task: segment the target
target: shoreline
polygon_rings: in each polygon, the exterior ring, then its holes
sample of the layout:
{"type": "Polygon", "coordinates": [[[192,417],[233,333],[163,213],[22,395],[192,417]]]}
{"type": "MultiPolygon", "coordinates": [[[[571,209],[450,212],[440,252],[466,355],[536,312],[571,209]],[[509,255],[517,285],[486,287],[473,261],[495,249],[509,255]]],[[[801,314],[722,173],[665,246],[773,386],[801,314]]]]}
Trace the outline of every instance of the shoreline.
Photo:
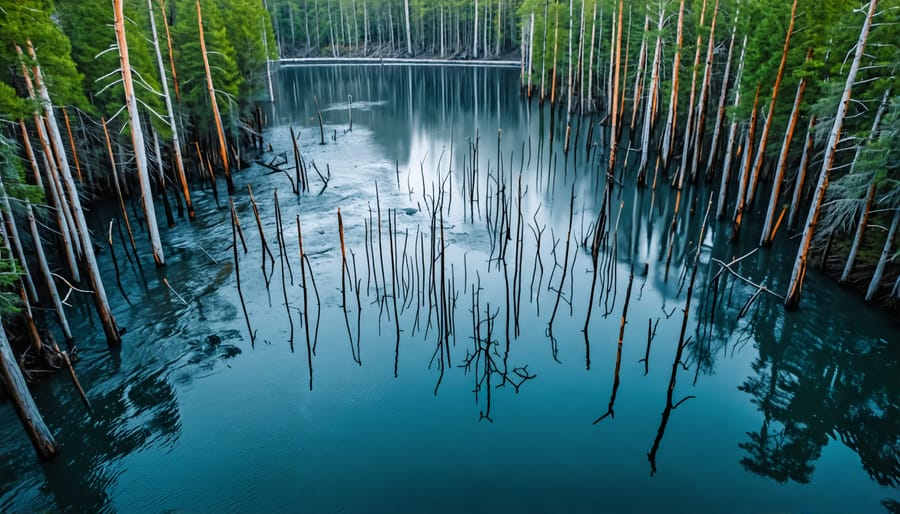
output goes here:
{"type": "Polygon", "coordinates": [[[338,65],[385,65],[389,66],[408,65],[477,66],[512,68],[517,68],[521,66],[520,61],[508,60],[451,59],[431,58],[357,57],[300,57],[298,58],[285,58],[269,61],[282,66],[338,65]]]}

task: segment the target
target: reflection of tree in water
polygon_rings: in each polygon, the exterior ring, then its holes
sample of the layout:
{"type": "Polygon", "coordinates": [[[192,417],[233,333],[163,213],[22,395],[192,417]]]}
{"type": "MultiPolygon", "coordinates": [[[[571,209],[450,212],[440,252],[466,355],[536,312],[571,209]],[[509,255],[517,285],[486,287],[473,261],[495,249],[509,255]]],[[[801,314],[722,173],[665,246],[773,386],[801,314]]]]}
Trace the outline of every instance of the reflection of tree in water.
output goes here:
{"type": "MultiPolygon", "coordinates": [[[[868,326],[866,320],[875,318],[853,306],[840,305],[823,296],[818,299],[819,306],[796,313],[786,313],[776,298],[763,294],[748,308],[744,309],[756,289],[725,273],[716,279],[717,266],[712,264],[708,271],[694,340],[687,350],[695,374],[713,373],[717,359],[739,352],[751,343],[759,353],[751,366],[754,374],[746,378],[739,389],[749,394],[763,416],[759,430],[747,433],[748,439],[738,445],[747,453],[740,461],[746,470],[782,482],[809,483],[825,446],[833,439],[841,442],[857,454],[866,473],[880,485],[900,485],[900,400],[900,382],[896,378],[896,370],[900,363],[900,349],[877,337],[878,328],[868,326]]],[[[782,266],[777,253],[758,252],[734,266],[738,273],[775,291],[785,290],[784,277],[776,271],[782,266]]],[[[728,262],[735,255],[745,255],[749,250],[733,247],[719,259],[728,262]]],[[[729,248],[714,241],[714,248],[729,248]]],[[[713,233],[716,240],[725,235],[713,233]]]]}
{"type": "Polygon", "coordinates": [[[752,365],[756,376],[748,377],[740,389],[750,394],[765,418],[759,432],[749,434],[750,441],[739,445],[750,454],[741,461],[748,470],[784,483],[788,479],[803,483],[808,482],[823,448],[831,438],[838,439],[859,455],[863,468],[879,485],[900,485],[900,414],[897,403],[900,386],[895,375],[900,359],[896,348],[890,348],[886,341],[865,338],[851,339],[842,337],[833,325],[828,325],[832,336],[820,339],[804,337],[797,333],[799,317],[789,314],[780,319],[768,312],[754,317],[760,355],[752,365]],[[775,320],[782,321],[781,337],[776,337],[775,320]]]}
{"type": "MultiPolygon", "coordinates": [[[[118,476],[116,461],[138,450],[154,445],[173,445],[182,430],[177,396],[173,383],[190,381],[205,370],[210,370],[223,360],[233,358],[240,350],[222,340],[236,338],[238,333],[225,332],[222,337],[214,335],[203,340],[189,343],[190,348],[184,355],[172,357],[171,362],[153,358],[142,362],[139,368],[126,370],[122,359],[113,353],[107,376],[97,378],[98,382],[91,393],[92,415],[79,408],[74,408],[67,402],[42,402],[49,407],[45,415],[57,426],[79,427],[71,430],[60,431],[60,439],[63,449],[59,459],[43,464],[46,479],[41,486],[41,493],[49,503],[40,507],[61,511],[104,512],[113,510],[110,492],[118,476]]],[[[80,401],[73,396],[70,401],[80,401]]]]}

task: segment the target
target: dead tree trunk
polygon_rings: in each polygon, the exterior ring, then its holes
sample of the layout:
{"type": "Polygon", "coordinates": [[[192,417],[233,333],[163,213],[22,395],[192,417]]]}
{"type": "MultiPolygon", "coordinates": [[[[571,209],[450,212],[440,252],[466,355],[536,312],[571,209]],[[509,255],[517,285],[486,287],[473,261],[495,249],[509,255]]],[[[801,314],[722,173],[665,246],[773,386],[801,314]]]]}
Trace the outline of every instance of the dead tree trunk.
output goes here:
{"type": "MultiPolygon", "coordinates": [[[[871,180],[868,186],[863,208],[851,248],[843,271],[838,283],[842,284],[847,282],[855,261],[863,236],[873,202],[877,186],[877,181],[871,180]]],[[[878,133],[881,119],[890,97],[890,87],[884,91],[881,103],[875,117],[869,137],[869,141],[875,139],[878,133]]],[[[858,146],[849,172],[849,176],[853,176],[855,172],[855,168],[862,148],[858,146]]]]}
{"type": "Polygon", "coordinates": [[[811,115],[806,136],[804,140],[804,144],[800,163],[795,181],[791,204],[789,214],[788,228],[791,229],[796,225],[797,216],[799,211],[799,206],[808,166],[813,150],[813,131],[816,121],[816,115],[811,115]]]}
{"type": "Polygon", "coordinates": [[[67,342],[73,341],[73,337],[69,326],[63,305],[61,300],[43,249],[43,244],[39,234],[31,203],[26,206],[30,231],[34,242],[35,252],[43,278],[47,285],[47,289],[54,306],[58,321],[67,342]]]}
{"type": "Polygon", "coordinates": [[[618,97],[619,86],[622,33],[622,22],[624,7],[624,0],[619,0],[618,13],[618,23],[616,36],[615,55],[615,67],[613,77],[612,111],[611,120],[610,144],[609,157],[607,169],[608,175],[612,176],[614,169],[616,156],[618,145],[619,106],[618,97]]]}
{"type": "MultiPolygon", "coordinates": [[[[695,126],[693,132],[693,156],[691,162],[691,181],[696,182],[702,148],[706,117],[706,106],[709,94],[715,44],[716,21],[720,2],[716,0],[713,13],[708,41],[707,52],[705,60],[704,71],[695,117],[695,126]]],[[[728,60],[723,81],[723,90],[727,90],[728,75],[728,69],[730,65],[731,46],[729,46],[728,60]]],[[[733,47],[733,36],[731,42],[733,47]]]]}
{"type": "MultiPolygon", "coordinates": [[[[81,241],[82,253],[82,261],[92,289],[95,305],[102,323],[107,340],[110,345],[118,345],[121,341],[119,330],[111,311],[94,252],[93,244],[81,204],[78,192],[71,174],[66,155],[63,150],[62,143],[49,95],[43,81],[40,68],[35,64],[33,68],[34,78],[42,99],[53,145],[58,149],[57,154],[62,181],[65,187],[74,220],[77,226],[77,234],[81,241]]],[[[28,45],[30,57],[36,63],[36,55],[29,41],[28,45]]]]}
{"type": "Polygon", "coordinates": [[[737,240],[742,223],[744,211],[746,207],[746,192],[749,186],[750,181],[752,148],[758,116],[758,103],[760,88],[760,84],[758,83],[755,95],[748,132],[743,153],[740,169],[739,189],[733,219],[733,223],[732,240],[737,240]]]}
{"type": "Polygon", "coordinates": [[[234,187],[229,164],[228,155],[224,131],[218,106],[205,43],[201,11],[200,0],[196,0],[196,6],[198,17],[198,22],[199,38],[204,66],[208,92],[210,99],[219,144],[220,156],[223,164],[229,196],[234,194],[234,187]]]}
{"type": "MultiPolygon", "coordinates": [[[[806,87],[806,77],[802,77],[799,82],[788,125],[785,134],[778,162],[773,180],[771,195],[760,241],[761,246],[771,246],[774,236],[773,226],[778,206],[778,201],[784,176],[790,145],[796,126],[799,117],[800,107],[806,87]]],[[[807,53],[807,61],[811,58],[812,50],[807,53]]]]}
{"type": "Polygon", "coordinates": [[[3,218],[6,224],[6,230],[9,244],[14,252],[14,257],[18,260],[22,270],[22,278],[31,303],[38,303],[38,296],[30,269],[28,265],[19,232],[2,178],[0,178],[0,207],[2,207],[3,218]]]}
{"type": "MultiPolygon", "coordinates": [[[[693,63],[691,75],[691,85],[688,106],[688,116],[683,136],[682,147],[682,154],[678,169],[678,174],[677,187],[680,191],[683,187],[684,177],[687,172],[688,157],[690,153],[695,121],[693,105],[696,94],[697,71],[699,67],[702,43],[702,33],[699,29],[695,46],[695,57],[693,63]]],[[[703,0],[699,25],[702,28],[704,21],[707,2],[703,0]]]]}
{"type": "MultiPolygon", "coordinates": [[[[721,130],[725,117],[725,106],[729,90],[728,86],[733,54],[735,36],[737,24],[735,23],[732,28],[732,34],[730,40],[726,61],[726,65],[716,113],[716,120],[713,131],[706,168],[706,179],[710,180],[713,178],[716,161],[718,154],[719,141],[721,130]]],[[[737,77],[734,84],[736,89],[738,86],[737,77]]],[[[743,51],[742,49],[741,65],[743,60],[743,51]]],[[[738,78],[742,68],[739,67],[738,78]]]]}
{"type": "Polygon", "coordinates": [[[676,35],[676,44],[675,53],[673,58],[672,87],[667,119],[662,142],[662,159],[663,167],[666,167],[671,154],[677,120],[677,106],[678,82],[682,44],[682,36],[685,0],[681,0],[680,3],[676,35]]]}
{"type": "Polygon", "coordinates": [[[775,116],[775,105],[783,75],[786,61],[788,54],[790,41],[793,29],[798,0],[794,0],[792,6],[789,24],[786,35],[781,59],[773,88],[767,116],[765,122],[754,162],[752,175],[747,193],[746,203],[751,206],[754,200],[767,142],[768,134],[775,116]]]}
{"type": "Polygon", "coordinates": [[[152,5],[152,0],[148,0],[148,6],[150,18],[153,44],[156,55],[162,90],[162,94],[164,98],[167,111],[167,120],[171,134],[171,140],[174,152],[176,172],[182,189],[182,193],[188,210],[189,217],[194,218],[195,214],[189,192],[180,145],[178,128],[175,119],[174,111],[170,93],[169,92],[168,83],[157,34],[155,17],[152,5]]]}
{"type": "Polygon", "coordinates": [[[657,25],[657,33],[653,61],[651,71],[651,80],[646,99],[644,117],[642,124],[641,157],[638,173],[638,184],[645,184],[646,180],[650,142],[650,137],[656,110],[660,76],[659,72],[662,53],[662,31],[665,21],[665,11],[664,6],[661,2],[659,9],[659,15],[657,25]]]}
{"type": "Polygon", "coordinates": [[[52,434],[43,419],[28,389],[8,341],[5,330],[0,325],[0,377],[5,385],[7,395],[38,455],[42,459],[50,459],[58,454],[59,448],[52,434]]]}
{"type": "Polygon", "coordinates": [[[141,192],[142,205],[147,222],[148,234],[155,263],[157,267],[165,266],[165,258],[161,243],[149,175],[148,162],[138,106],[133,86],[125,28],[122,0],[113,0],[115,29],[126,105],[129,118],[131,136],[135,158],[135,165],[141,192]]]}
{"type": "MultiPolygon", "coordinates": [[[[802,282],[807,268],[808,256],[810,246],[828,184],[830,171],[833,164],[844,120],[849,104],[853,87],[863,54],[877,4],[877,0],[870,0],[868,11],[857,42],[855,55],[848,73],[847,78],[825,149],[825,153],[813,201],[805,225],[795,261],[790,282],[785,301],[785,307],[789,309],[796,309],[799,305],[802,282]]],[[[897,218],[895,214],[895,223],[897,218]]]]}
{"type": "Polygon", "coordinates": [[[865,301],[871,302],[878,290],[884,271],[887,261],[890,256],[892,247],[892,243],[900,223],[900,209],[895,209],[892,223],[887,235],[883,249],[877,265],[867,290],[865,301]]]}

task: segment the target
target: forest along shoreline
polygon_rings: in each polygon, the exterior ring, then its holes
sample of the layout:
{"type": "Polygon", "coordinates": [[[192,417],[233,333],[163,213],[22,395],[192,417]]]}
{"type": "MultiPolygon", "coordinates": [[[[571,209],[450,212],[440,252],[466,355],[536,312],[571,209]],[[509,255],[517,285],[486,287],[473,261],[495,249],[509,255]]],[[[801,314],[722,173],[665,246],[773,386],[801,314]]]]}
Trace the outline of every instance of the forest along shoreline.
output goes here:
{"type": "MultiPolygon", "coordinates": [[[[798,242],[789,288],[776,292],[750,281],[757,291],[778,299],[789,309],[801,308],[802,286],[809,270],[819,268],[846,286],[864,292],[865,301],[900,312],[900,266],[896,241],[900,230],[900,48],[900,12],[887,2],[839,0],[822,5],[811,0],[769,3],[732,0],[629,2],[622,0],[456,2],[451,6],[419,1],[332,3],[322,8],[288,0],[268,4],[247,0],[157,0],[105,3],[18,1],[1,10],[0,141],[2,238],[0,288],[0,371],[7,394],[41,458],[52,458],[59,450],[26,386],[29,366],[68,370],[80,391],[71,356],[76,339],[69,329],[64,299],[70,294],[90,295],[110,347],[121,344],[122,328],[116,322],[94,252],[99,247],[164,271],[167,253],[159,228],[206,215],[194,210],[191,191],[210,189],[220,210],[226,208],[217,183],[224,180],[223,197],[236,193],[232,175],[263,150],[264,123],[257,101],[276,101],[271,86],[272,62],[290,55],[358,56],[465,58],[519,62],[522,97],[549,107],[550,151],[569,156],[571,138],[583,129],[604,162],[594,170],[610,183],[597,222],[614,219],[612,191],[628,180],[642,188],[670,187],[676,192],[668,236],[669,248],[694,207],[681,205],[681,193],[705,184],[716,190],[710,217],[731,225],[732,240],[750,240],[765,248],[778,239],[798,242]],[[84,208],[98,201],[118,205],[119,216],[102,234],[89,231],[84,208]],[[761,234],[748,233],[747,217],[765,214],[761,234]],[[134,238],[148,237],[150,253],[140,254],[134,238]],[[158,202],[166,217],[157,219],[158,202]]],[[[295,140],[294,148],[279,148],[285,162],[265,162],[292,177],[295,195],[308,192],[308,169],[295,140]]],[[[323,114],[316,106],[322,145],[326,143],[323,114]]],[[[592,250],[603,240],[598,222],[592,250]]],[[[330,172],[314,169],[327,185],[330,172]]]]}

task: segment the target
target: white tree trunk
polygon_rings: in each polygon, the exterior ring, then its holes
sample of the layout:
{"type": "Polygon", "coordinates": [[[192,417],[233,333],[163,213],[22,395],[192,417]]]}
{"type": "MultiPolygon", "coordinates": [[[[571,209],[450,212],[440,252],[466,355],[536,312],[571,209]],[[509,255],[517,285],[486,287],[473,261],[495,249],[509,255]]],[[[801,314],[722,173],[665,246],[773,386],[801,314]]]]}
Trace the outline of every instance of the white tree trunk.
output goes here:
{"type": "Polygon", "coordinates": [[[676,47],[673,59],[672,78],[672,87],[666,124],[663,137],[662,146],[662,160],[664,168],[668,165],[668,161],[671,155],[671,152],[677,120],[677,106],[678,82],[680,67],[680,61],[682,45],[682,36],[685,0],[681,0],[680,3],[676,35],[676,47]]]}
{"type": "MultiPolygon", "coordinates": [[[[799,304],[801,289],[806,270],[809,249],[817,222],[823,199],[828,186],[830,171],[833,164],[844,120],[849,104],[853,87],[863,54],[878,0],[870,0],[868,11],[856,45],[855,55],[849,70],[847,78],[825,149],[825,153],[812,206],[810,208],[795,261],[790,282],[785,301],[785,308],[797,308],[799,304]]],[[[900,213],[895,214],[895,226],[900,213]]]]}
{"type": "Polygon", "coordinates": [[[778,208],[778,200],[780,196],[790,144],[794,133],[799,116],[801,104],[806,86],[806,79],[804,76],[799,82],[793,105],[791,114],[782,145],[775,173],[773,177],[772,189],[760,241],[760,246],[766,246],[771,245],[774,235],[773,230],[773,226],[778,208]]]}
{"type": "Polygon", "coordinates": [[[582,98],[581,102],[582,110],[582,115],[586,109],[593,113],[592,98],[593,100],[593,73],[592,68],[594,60],[595,43],[597,19],[597,4],[594,3],[591,28],[590,48],[587,69],[587,88],[582,88],[582,98]]]}
{"type": "Polygon", "coordinates": [[[810,119],[806,136],[804,140],[804,144],[800,163],[795,181],[791,205],[789,211],[788,229],[795,227],[804,183],[809,161],[813,150],[813,131],[816,121],[815,114],[810,119]]]}
{"type": "MultiPolygon", "coordinates": [[[[473,55],[476,60],[479,56],[479,52],[478,50],[479,44],[479,40],[478,23],[479,13],[478,0],[475,0],[474,9],[474,27],[473,31],[474,35],[473,50],[473,55]]],[[[408,0],[404,0],[407,2],[408,6],[408,0]]],[[[546,18],[545,20],[545,27],[546,25],[546,18]]],[[[546,32],[546,26],[545,29],[546,32]]]]}
{"type": "MultiPolygon", "coordinates": [[[[176,122],[172,101],[169,91],[167,78],[157,35],[155,16],[153,11],[152,0],[148,0],[148,6],[150,17],[153,44],[156,54],[161,83],[162,91],[167,111],[167,119],[170,130],[172,134],[171,138],[175,157],[175,162],[176,172],[182,189],[182,193],[188,210],[189,217],[193,218],[195,215],[185,173],[180,145],[178,129],[176,122]]],[[[268,65],[268,53],[267,55],[267,67],[268,65]]],[[[263,34],[265,38],[265,30],[263,34]]]]}
{"type": "Polygon", "coordinates": [[[149,171],[145,145],[136,96],[134,92],[125,30],[122,0],[113,0],[116,36],[120,60],[120,64],[131,135],[135,158],[135,165],[141,190],[141,197],[143,209],[146,217],[148,232],[154,259],[157,266],[165,266],[165,258],[160,239],[149,175],[149,171]]]}
{"type": "MultiPolygon", "coordinates": [[[[696,86],[702,45],[702,33],[698,33],[695,46],[695,58],[693,62],[691,77],[691,85],[687,109],[688,113],[682,144],[682,154],[678,169],[677,187],[680,191],[683,187],[685,174],[687,173],[688,159],[690,153],[695,121],[695,115],[693,106],[697,90],[696,86]]],[[[707,1],[703,0],[700,21],[700,28],[704,22],[707,1]]],[[[674,139],[674,129],[672,135],[674,139]]]]}
{"type": "MultiPolygon", "coordinates": [[[[869,215],[873,202],[878,183],[873,179],[869,183],[863,205],[863,209],[857,227],[851,249],[844,267],[839,283],[846,283],[852,270],[864,233],[869,215]]],[[[880,122],[890,97],[891,88],[887,88],[884,93],[867,140],[870,142],[876,138],[879,131],[880,122]]],[[[858,146],[849,171],[849,176],[854,175],[856,166],[863,146],[858,146]]]]}
{"type": "Polygon", "coordinates": [[[642,125],[641,156],[638,173],[638,184],[646,184],[646,179],[649,154],[650,136],[654,119],[654,113],[657,103],[660,75],[659,71],[662,53],[662,31],[665,21],[665,13],[664,4],[660,3],[659,14],[657,25],[657,34],[651,71],[651,79],[645,103],[645,108],[644,117],[642,125]]]}
{"type": "Polygon", "coordinates": [[[73,341],[73,337],[68,323],[64,308],[59,295],[54,278],[51,273],[43,248],[43,244],[39,234],[31,203],[26,205],[27,213],[27,217],[34,244],[35,253],[38,260],[39,266],[56,313],[57,319],[67,342],[73,341]]]}
{"type": "MultiPolygon", "coordinates": [[[[725,106],[729,89],[728,84],[731,68],[736,29],[737,25],[736,22],[732,28],[732,34],[730,39],[729,48],[727,55],[723,81],[718,103],[714,128],[707,162],[706,173],[707,180],[710,180],[714,174],[714,168],[718,154],[719,141],[721,130],[725,117],[725,106]]],[[[741,63],[743,62],[743,50],[742,48],[741,63]]],[[[737,87],[737,78],[735,82],[735,87],[737,87]]]]}
{"type": "Polygon", "coordinates": [[[407,51],[408,55],[412,55],[411,32],[410,20],[409,7],[409,0],[404,0],[405,10],[406,34],[407,47],[407,51]]]}
{"type": "Polygon", "coordinates": [[[35,449],[40,458],[47,459],[54,457],[60,449],[43,419],[28,389],[25,381],[8,341],[5,330],[0,324],[0,383],[5,384],[5,389],[8,397],[35,449]]]}
{"type": "Polygon", "coordinates": [[[895,209],[892,223],[887,235],[883,249],[879,260],[867,290],[865,301],[870,302],[874,297],[878,290],[884,271],[887,261],[891,255],[892,243],[900,223],[900,209],[895,209]]]}

